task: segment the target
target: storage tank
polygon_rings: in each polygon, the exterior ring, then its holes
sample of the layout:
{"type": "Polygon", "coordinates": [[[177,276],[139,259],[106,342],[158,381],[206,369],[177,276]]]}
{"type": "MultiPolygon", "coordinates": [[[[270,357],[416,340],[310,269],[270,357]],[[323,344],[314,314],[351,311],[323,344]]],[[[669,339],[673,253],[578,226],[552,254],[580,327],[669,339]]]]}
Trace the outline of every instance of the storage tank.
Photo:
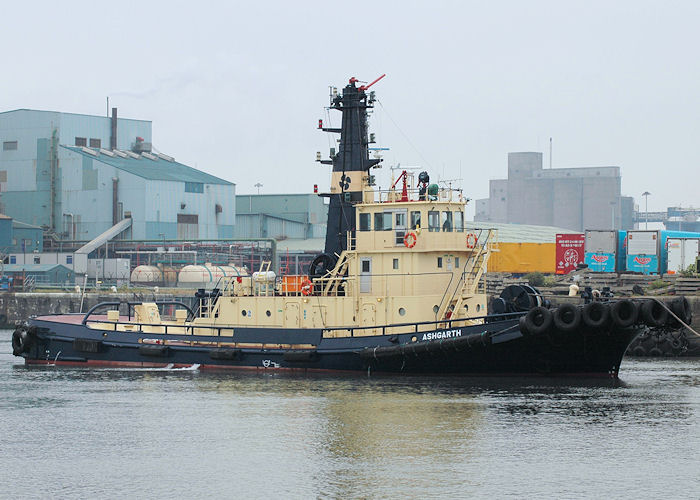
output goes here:
{"type": "Polygon", "coordinates": [[[192,265],[184,266],[180,271],[178,278],[178,286],[196,288],[212,288],[216,286],[223,286],[224,282],[229,278],[239,276],[247,276],[248,274],[245,268],[240,268],[233,265],[215,265],[211,263],[206,263],[203,265],[192,265]]]}
{"type": "Polygon", "coordinates": [[[205,265],[187,265],[182,268],[178,274],[178,287],[197,288],[211,288],[214,286],[215,282],[210,268],[205,265]]]}
{"type": "Polygon", "coordinates": [[[130,279],[131,283],[139,285],[145,285],[152,286],[160,284],[162,280],[162,275],[161,271],[158,267],[149,265],[140,265],[135,267],[131,274],[130,279]]]}

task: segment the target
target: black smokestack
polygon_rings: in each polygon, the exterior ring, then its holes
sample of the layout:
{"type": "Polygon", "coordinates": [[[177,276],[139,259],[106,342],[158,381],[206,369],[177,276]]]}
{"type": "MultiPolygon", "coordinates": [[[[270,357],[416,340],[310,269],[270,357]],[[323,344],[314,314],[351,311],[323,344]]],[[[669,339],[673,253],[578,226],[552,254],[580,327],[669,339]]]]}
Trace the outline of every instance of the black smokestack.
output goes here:
{"type": "Polygon", "coordinates": [[[111,126],[110,149],[112,150],[117,149],[117,108],[113,107],[112,109],[111,126]]]}

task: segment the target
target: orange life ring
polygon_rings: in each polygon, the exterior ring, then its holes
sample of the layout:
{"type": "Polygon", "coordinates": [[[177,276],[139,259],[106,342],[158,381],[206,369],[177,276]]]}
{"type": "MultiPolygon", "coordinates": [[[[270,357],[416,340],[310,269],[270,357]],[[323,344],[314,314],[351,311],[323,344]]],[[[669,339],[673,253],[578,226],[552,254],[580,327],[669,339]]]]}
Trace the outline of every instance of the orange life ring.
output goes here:
{"type": "Polygon", "coordinates": [[[417,235],[413,232],[410,232],[406,233],[403,239],[404,245],[408,248],[412,248],[416,245],[417,239],[417,235]]]}
{"type": "Polygon", "coordinates": [[[301,289],[301,291],[303,295],[308,296],[311,294],[312,290],[312,282],[307,279],[302,282],[301,289]]]}
{"type": "Polygon", "coordinates": [[[468,233],[466,236],[466,248],[471,249],[475,248],[477,241],[477,236],[473,233],[468,233]]]}

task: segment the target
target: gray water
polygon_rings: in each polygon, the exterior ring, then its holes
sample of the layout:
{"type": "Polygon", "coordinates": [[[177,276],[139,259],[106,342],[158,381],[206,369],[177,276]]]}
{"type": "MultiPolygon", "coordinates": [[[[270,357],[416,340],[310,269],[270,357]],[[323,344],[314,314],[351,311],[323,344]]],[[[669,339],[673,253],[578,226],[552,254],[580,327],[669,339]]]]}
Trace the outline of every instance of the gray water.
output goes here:
{"type": "Polygon", "coordinates": [[[502,498],[700,498],[700,360],[624,360],[619,381],[595,381],[506,378],[307,377],[272,374],[219,374],[181,370],[27,368],[11,354],[10,331],[0,331],[0,498],[502,498]]]}

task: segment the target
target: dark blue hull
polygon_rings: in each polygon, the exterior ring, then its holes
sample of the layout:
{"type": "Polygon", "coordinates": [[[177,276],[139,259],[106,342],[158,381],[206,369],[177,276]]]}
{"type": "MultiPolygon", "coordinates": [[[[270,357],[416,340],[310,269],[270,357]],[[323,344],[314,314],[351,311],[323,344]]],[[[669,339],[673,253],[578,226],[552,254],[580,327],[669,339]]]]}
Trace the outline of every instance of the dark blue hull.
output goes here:
{"type": "Polygon", "coordinates": [[[28,322],[33,338],[22,355],[28,364],[45,364],[91,366],[157,367],[199,365],[199,369],[236,369],[457,375],[503,375],[522,374],[599,376],[616,377],[627,346],[643,328],[639,326],[567,333],[553,331],[538,335],[523,335],[518,328],[518,321],[513,319],[472,326],[395,335],[361,336],[337,338],[323,338],[323,330],[237,329],[234,338],[95,330],[79,324],[36,318],[28,322]],[[278,348],[280,343],[313,346],[313,348],[278,348]]]}

